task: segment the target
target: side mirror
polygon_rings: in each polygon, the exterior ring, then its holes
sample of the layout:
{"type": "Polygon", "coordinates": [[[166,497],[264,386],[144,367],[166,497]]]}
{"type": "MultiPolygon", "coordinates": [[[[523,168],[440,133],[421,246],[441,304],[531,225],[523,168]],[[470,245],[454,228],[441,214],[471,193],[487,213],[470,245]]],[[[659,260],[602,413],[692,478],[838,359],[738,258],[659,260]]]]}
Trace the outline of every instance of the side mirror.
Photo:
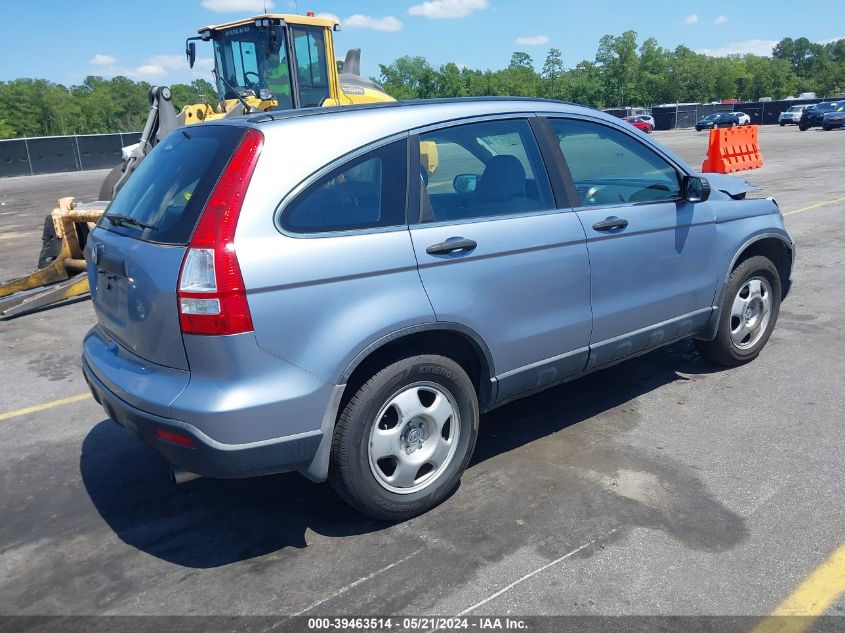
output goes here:
{"type": "Polygon", "coordinates": [[[683,184],[683,198],[689,202],[705,202],[709,197],[711,190],[709,183],[705,178],[694,176],[685,176],[683,184]]]}
{"type": "Polygon", "coordinates": [[[478,183],[478,176],[474,174],[459,174],[453,178],[453,187],[456,192],[461,193],[470,193],[475,191],[478,183]]]}
{"type": "Polygon", "coordinates": [[[195,42],[191,41],[186,44],[186,55],[188,63],[190,68],[193,68],[196,60],[196,46],[195,42]]]}

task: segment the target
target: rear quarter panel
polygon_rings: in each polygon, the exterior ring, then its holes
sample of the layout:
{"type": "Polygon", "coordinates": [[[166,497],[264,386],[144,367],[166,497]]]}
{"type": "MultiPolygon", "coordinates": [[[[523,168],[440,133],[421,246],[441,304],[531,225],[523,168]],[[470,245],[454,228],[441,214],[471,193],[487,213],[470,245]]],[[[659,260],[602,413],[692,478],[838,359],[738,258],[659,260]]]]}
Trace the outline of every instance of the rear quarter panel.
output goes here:
{"type": "Polygon", "coordinates": [[[276,226],[275,219],[280,203],[314,174],[343,155],[368,144],[365,136],[347,127],[353,119],[364,118],[355,116],[338,123],[327,117],[317,129],[312,120],[264,131],[266,142],[245,200],[234,242],[246,287],[257,342],[262,348],[325,381],[337,384],[354,357],[372,342],[405,327],[435,322],[434,314],[420,280],[410,234],[407,227],[342,234],[324,234],[317,236],[284,235],[276,226]],[[320,139],[335,138],[333,142],[320,146],[320,139]]]}

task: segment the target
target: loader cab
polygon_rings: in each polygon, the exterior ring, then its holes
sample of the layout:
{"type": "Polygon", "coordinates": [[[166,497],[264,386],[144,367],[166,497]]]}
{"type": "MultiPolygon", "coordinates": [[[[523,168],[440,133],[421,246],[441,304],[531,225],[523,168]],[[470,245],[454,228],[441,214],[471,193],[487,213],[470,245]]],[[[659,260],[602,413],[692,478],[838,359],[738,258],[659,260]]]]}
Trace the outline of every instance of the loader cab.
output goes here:
{"type": "Polygon", "coordinates": [[[275,109],[290,109],[320,106],[337,98],[332,89],[332,72],[336,72],[334,65],[331,32],[337,25],[331,20],[301,16],[283,16],[263,15],[239,22],[200,29],[200,39],[212,42],[218,94],[228,101],[240,97],[255,97],[263,102],[275,101],[275,109]]]}

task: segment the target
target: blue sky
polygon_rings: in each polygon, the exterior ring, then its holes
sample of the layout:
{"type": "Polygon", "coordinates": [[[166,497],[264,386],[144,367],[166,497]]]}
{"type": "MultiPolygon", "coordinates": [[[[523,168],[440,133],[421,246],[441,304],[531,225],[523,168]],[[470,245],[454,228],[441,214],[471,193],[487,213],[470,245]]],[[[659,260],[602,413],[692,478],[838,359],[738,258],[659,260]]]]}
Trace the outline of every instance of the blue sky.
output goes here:
{"type": "MultiPolygon", "coordinates": [[[[315,12],[336,15],[342,22],[342,31],[336,35],[336,51],[341,58],[348,48],[361,46],[363,73],[378,74],[378,63],[388,63],[402,55],[423,55],[435,66],[450,60],[474,68],[499,68],[506,65],[514,49],[530,52],[539,68],[550,46],[561,49],[567,66],[594,57],[599,38],[606,33],[618,34],[630,28],[638,32],[640,41],[652,35],[664,46],[686,45],[695,50],[717,54],[752,52],[765,54],[779,38],[805,36],[816,42],[845,37],[843,21],[832,19],[820,0],[806,0],[797,11],[793,0],[770,0],[766,3],[713,0],[706,2],[681,2],[674,0],[573,2],[530,0],[297,0],[265,0],[271,12],[315,12]]],[[[0,0],[0,80],[33,76],[67,84],[77,83],[88,74],[119,75],[165,84],[189,80],[194,76],[208,77],[209,45],[200,44],[201,67],[189,71],[183,57],[184,39],[200,27],[262,12],[263,0],[28,0],[24,2],[0,0]]]]}

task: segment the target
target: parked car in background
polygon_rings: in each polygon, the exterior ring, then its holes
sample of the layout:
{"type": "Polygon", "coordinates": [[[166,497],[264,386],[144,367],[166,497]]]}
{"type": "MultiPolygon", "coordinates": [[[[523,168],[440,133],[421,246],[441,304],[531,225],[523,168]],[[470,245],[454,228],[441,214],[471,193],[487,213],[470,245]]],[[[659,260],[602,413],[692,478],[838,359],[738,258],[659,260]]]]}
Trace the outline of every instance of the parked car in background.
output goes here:
{"type": "Polygon", "coordinates": [[[822,122],[822,128],[827,131],[831,130],[835,128],[845,126],[845,103],[841,103],[835,110],[824,114],[822,122]]]}
{"type": "Polygon", "coordinates": [[[740,112],[723,112],[721,113],[714,113],[698,121],[695,126],[696,130],[730,127],[736,127],[742,125],[748,125],[750,122],[750,118],[747,114],[740,112]]]}
{"type": "Polygon", "coordinates": [[[646,118],[645,116],[630,116],[623,119],[636,128],[648,134],[654,131],[653,118],[651,122],[649,120],[651,117],[646,118]]]}
{"type": "Polygon", "coordinates": [[[784,126],[788,124],[793,124],[797,125],[800,121],[802,113],[807,106],[806,104],[802,105],[798,105],[792,106],[788,109],[780,114],[778,118],[778,122],[780,126],[784,126]]]}
{"type": "Polygon", "coordinates": [[[822,127],[825,114],[836,111],[843,105],[845,105],[845,101],[830,101],[826,102],[821,102],[812,106],[805,107],[798,125],[800,130],[803,131],[813,127],[822,127]]]}
{"type": "Polygon", "coordinates": [[[735,112],[731,114],[733,114],[736,119],[738,125],[742,126],[746,125],[750,125],[751,121],[751,116],[743,112],[735,112]]]}
{"type": "MultiPolygon", "coordinates": [[[[363,513],[399,521],[430,509],[454,491],[473,454],[482,412],[691,336],[705,358],[731,368],[754,360],[768,342],[789,286],[794,246],[773,198],[744,199],[751,186],[742,179],[699,171],[615,117],[584,107],[542,100],[467,99],[258,114],[178,129],[157,144],[112,201],[86,244],[87,271],[97,323],[84,338],[82,368],[93,395],[112,419],[174,464],[177,482],[200,476],[234,479],[295,470],[318,482],[328,479],[340,496],[363,513]]],[[[116,450],[107,441],[93,450],[116,450]]]]}
{"type": "Polygon", "coordinates": [[[703,118],[696,122],[695,127],[696,131],[700,131],[706,129],[710,129],[716,127],[716,120],[720,113],[711,113],[703,118]]]}

